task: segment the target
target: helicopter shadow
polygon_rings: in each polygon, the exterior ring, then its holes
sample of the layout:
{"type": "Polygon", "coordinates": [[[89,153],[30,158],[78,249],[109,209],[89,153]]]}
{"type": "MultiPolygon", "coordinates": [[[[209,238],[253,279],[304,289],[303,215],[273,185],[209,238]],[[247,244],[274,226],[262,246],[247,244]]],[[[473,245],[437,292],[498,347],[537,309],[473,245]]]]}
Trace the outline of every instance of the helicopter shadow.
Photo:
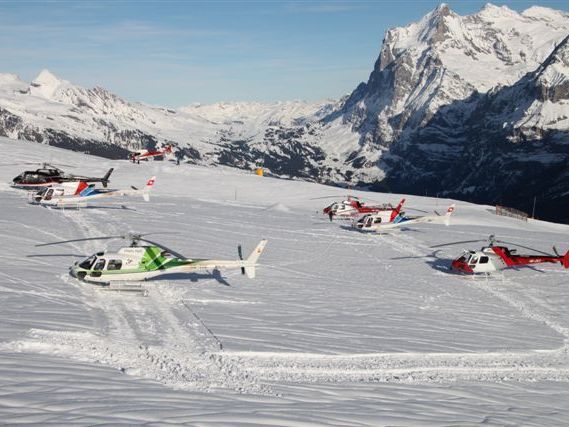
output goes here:
{"type": "Polygon", "coordinates": [[[188,280],[194,283],[204,280],[211,280],[213,279],[222,285],[230,287],[231,285],[222,275],[219,269],[215,269],[210,273],[176,273],[166,274],[153,279],[156,282],[161,281],[184,280],[188,280]]]}
{"type": "Polygon", "coordinates": [[[413,256],[399,257],[391,258],[391,260],[414,259],[423,259],[428,266],[437,271],[455,275],[459,275],[459,273],[451,269],[452,258],[443,258],[438,256],[438,252],[442,252],[439,250],[434,250],[430,255],[422,256],[413,256]]]}
{"type": "Polygon", "coordinates": [[[97,206],[91,205],[93,206],[86,206],[82,208],[85,209],[93,209],[97,210],[99,209],[116,210],[120,210],[135,211],[136,213],[137,209],[131,208],[125,205],[115,206],[105,206],[101,205],[97,206]]]}
{"type": "Polygon", "coordinates": [[[417,229],[404,227],[382,230],[378,232],[371,230],[364,230],[350,226],[344,225],[340,225],[340,228],[343,230],[364,234],[377,235],[382,235],[395,234],[401,232],[408,232],[423,233],[425,232],[417,229]]]}

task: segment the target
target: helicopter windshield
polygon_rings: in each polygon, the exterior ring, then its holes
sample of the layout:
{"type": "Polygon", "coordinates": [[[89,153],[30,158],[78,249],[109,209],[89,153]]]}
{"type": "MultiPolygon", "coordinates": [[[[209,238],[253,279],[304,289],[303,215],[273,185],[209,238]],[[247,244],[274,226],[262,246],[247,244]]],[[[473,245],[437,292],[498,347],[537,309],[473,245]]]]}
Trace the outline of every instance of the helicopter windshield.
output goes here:
{"type": "Polygon", "coordinates": [[[456,260],[459,262],[465,262],[466,264],[467,260],[467,255],[463,255],[461,256],[456,260]]]}
{"type": "Polygon", "coordinates": [[[90,270],[96,259],[96,257],[97,256],[93,255],[92,256],[83,261],[79,264],[79,267],[86,270],[90,270]]]}

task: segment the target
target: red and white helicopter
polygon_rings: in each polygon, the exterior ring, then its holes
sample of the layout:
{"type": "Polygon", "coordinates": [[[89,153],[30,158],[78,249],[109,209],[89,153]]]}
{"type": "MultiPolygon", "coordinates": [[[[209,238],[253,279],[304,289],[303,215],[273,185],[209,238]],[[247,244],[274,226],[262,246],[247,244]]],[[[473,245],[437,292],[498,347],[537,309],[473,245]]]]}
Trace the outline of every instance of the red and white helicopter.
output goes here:
{"type": "MultiPolygon", "coordinates": [[[[456,272],[466,274],[487,274],[504,269],[530,266],[540,263],[559,263],[565,268],[569,268],[569,250],[563,256],[558,253],[554,246],[553,249],[555,255],[517,244],[503,241],[496,239],[494,235],[488,237],[488,246],[483,247],[479,250],[464,250],[463,254],[452,261],[451,269],[456,272]],[[499,244],[510,245],[529,250],[538,254],[521,255],[516,253],[517,249],[512,249],[499,244]]],[[[434,248],[459,244],[486,241],[484,240],[470,240],[466,241],[455,242],[432,246],[434,248]]]]}
{"type": "Polygon", "coordinates": [[[162,149],[154,150],[142,149],[144,150],[137,150],[130,153],[129,158],[133,163],[140,163],[141,160],[148,160],[152,158],[158,157],[162,157],[168,154],[172,153],[172,145],[165,145],[162,149]]]}
{"type": "MultiPolygon", "coordinates": [[[[323,209],[323,213],[329,216],[331,222],[334,217],[338,217],[344,219],[352,219],[357,216],[368,214],[379,213],[387,217],[394,218],[398,215],[406,199],[402,199],[396,207],[390,204],[376,205],[367,205],[354,196],[347,196],[347,199],[340,202],[334,202],[325,208],[323,209]]],[[[320,198],[328,198],[328,196],[320,198]]]]}
{"type": "Polygon", "coordinates": [[[149,201],[150,192],[154,185],[156,177],[152,177],[147,182],[145,188],[141,189],[134,187],[127,189],[103,189],[95,188],[95,184],[88,184],[83,181],[80,191],[70,195],[66,193],[66,188],[63,186],[52,187],[41,190],[33,196],[31,203],[38,204],[48,207],[61,208],[69,207],[78,208],[87,206],[87,202],[105,200],[115,197],[134,196],[141,195],[145,201],[149,201]]]}
{"type": "Polygon", "coordinates": [[[387,211],[382,211],[365,215],[358,219],[352,222],[352,227],[360,230],[380,233],[392,230],[404,226],[413,225],[423,223],[443,223],[448,226],[450,223],[450,218],[455,209],[455,203],[449,206],[445,215],[440,215],[436,210],[434,215],[414,216],[407,216],[400,209],[395,213],[395,209],[391,214],[387,211]]]}

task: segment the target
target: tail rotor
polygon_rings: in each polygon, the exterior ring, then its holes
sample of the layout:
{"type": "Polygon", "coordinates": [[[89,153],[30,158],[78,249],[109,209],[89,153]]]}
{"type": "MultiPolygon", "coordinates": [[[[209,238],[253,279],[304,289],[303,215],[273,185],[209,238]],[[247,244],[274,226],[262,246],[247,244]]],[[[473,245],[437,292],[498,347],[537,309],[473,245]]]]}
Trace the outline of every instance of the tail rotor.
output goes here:
{"type": "MultiPolygon", "coordinates": [[[[240,243],[238,246],[238,256],[241,261],[245,260],[243,258],[242,247],[240,243]]],[[[241,271],[242,275],[245,275],[246,273],[245,267],[241,267],[241,271]]]]}

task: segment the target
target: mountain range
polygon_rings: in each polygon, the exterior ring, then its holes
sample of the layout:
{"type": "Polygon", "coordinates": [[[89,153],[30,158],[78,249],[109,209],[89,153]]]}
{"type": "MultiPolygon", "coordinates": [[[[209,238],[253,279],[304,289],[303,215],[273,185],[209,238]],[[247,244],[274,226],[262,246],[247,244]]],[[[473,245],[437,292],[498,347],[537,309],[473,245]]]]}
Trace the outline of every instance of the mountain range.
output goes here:
{"type": "Polygon", "coordinates": [[[405,27],[388,29],[370,78],[342,99],[318,102],[238,103],[197,104],[175,109],[128,102],[102,88],[85,89],[61,79],[44,69],[30,84],[11,74],[0,74],[0,135],[16,139],[27,139],[111,158],[127,158],[128,150],[172,144],[180,160],[211,165],[227,165],[243,168],[262,166],[271,174],[342,185],[416,194],[435,194],[488,204],[501,203],[529,211],[537,197],[537,217],[569,222],[569,214],[562,209],[569,204],[569,13],[534,6],[521,13],[489,4],[473,15],[460,16],[443,3],[420,20],[405,27]]]}

